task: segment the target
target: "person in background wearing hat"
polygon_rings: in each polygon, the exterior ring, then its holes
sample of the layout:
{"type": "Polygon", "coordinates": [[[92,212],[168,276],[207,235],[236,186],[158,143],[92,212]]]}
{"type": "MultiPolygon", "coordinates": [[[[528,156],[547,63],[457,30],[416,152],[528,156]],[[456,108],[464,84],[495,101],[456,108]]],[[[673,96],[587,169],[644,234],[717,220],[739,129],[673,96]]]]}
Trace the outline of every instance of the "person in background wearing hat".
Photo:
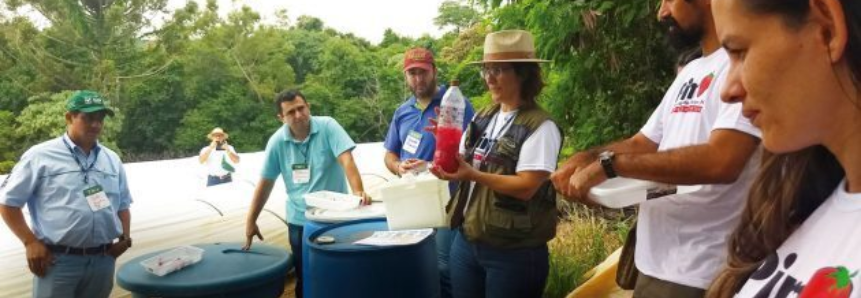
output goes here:
{"type": "MultiPolygon", "coordinates": [[[[436,109],[440,106],[442,98],[446,91],[446,85],[437,86],[437,70],[434,63],[433,55],[429,50],[422,48],[414,48],[406,51],[404,55],[404,77],[412,93],[411,97],[398,107],[393,116],[384,145],[386,152],[384,162],[388,169],[394,174],[399,176],[409,172],[420,172],[428,167],[426,163],[433,160],[436,143],[434,135],[423,128],[431,125],[430,120],[437,117],[436,109]]],[[[441,228],[437,230],[436,239],[442,298],[451,297],[448,265],[453,233],[450,229],[441,228]]],[[[465,130],[474,113],[473,107],[467,98],[463,122],[465,130]]],[[[450,183],[450,189],[453,194],[456,189],[456,183],[450,183]]]]}
{"type": "Polygon", "coordinates": [[[108,297],[112,291],[116,258],[131,247],[130,228],[131,216],[129,208],[132,201],[122,163],[116,153],[98,143],[105,117],[115,115],[100,95],[91,91],[78,91],[67,100],[65,117],[67,125],[66,134],[34,146],[24,153],[0,188],[0,214],[10,230],[24,243],[29,269],[34,275],[33,297],[108,297]],[[31,217],[32,231],[28,228],[21,208],[27,205],[31,217]]]}
{"type": "Polygon", "coordinates": [[[478,111],[465,132],[461,143],[459,167],[453,174],[434,168],[430,170],[441,179],[459,181],[459,188],[447,207],[447,216],[456,235],[451,249],[450,264],[453,296],[459,298],[484,297],[541,297],[549,270],[549,255],[547,242],[554,238],[557,224],[556,194],[549,180],[550,174],[554,171],[563,139],[561,132],[548,113],[538,105],[537,99],[544,85],[539,64],[548,61],[536,59],[532,35],[526,31],[512,30],[492,33],[485,38],[484,58],[481,62],[481,72],[494,104],[478,111]]]}
{"type": "Polygon", "coordinates": [[[222,128],[216,127],[206,136],[211,140],[210,145],[201,149],[199,156],[199,162],[206,166],[208,174],[207,182],[207,186],[212,186],[233,181],[231,173],[235,171],[233,165],[239,163],[239,157],[234,148],[227,143],[228,134],[224,132],[222,128]]]}
{"type": "Polygon", "coordinates": [[[659,19],[669,27],[669,36],[674,45],[683,48],[699,45],[704,57],[691,61],[680,71],[659,105],[639,133],[625,140],[577,153],[565,162],[551,178],[557,188],[569,199],[590,204],[588,193],[592,187],[617,176],[677,185],[703,184],[699,191],[666,196],[640,203],[633,262],[639,271],[634,286],[634,297],[702,297],[726,261],[728,236],[739,220],[746,196],[759,165],[759,144],[760,132],[742,113],[741,106],[721,102],[720,92],[728,73],[730,59],[717,38],[710,0],[686,1],[662,1],[658,14],[659,19]]]}
{"type": "Polygon", "coordinates": [[[295,292],[297,297],[302,297],[303,293],[302,263],[303,227],[306,221],[306,206],[304,195],[312,192],[327,191],[347,193],[347,182],[352,190],[353,195],[363,198],[362,205],[370,204],[371,199],[364,191],[363,184],[351,152],[356,146],[341,125],[333,118],[322,116],[312,116],[310,110],[311,105],[300,91],[290,90],[279,93],[276,97],[277,116],[285,124],[271,136],[266,146],[261,177],[256,187],[246,222],[246,242],[242,249],[250,249],[254,236],[263,239],[256,222],[274,186],[275,181],[280,174],[285,185],[288,198],[287,215],[289,238],[294,258],[297,278],[295,292]]]}

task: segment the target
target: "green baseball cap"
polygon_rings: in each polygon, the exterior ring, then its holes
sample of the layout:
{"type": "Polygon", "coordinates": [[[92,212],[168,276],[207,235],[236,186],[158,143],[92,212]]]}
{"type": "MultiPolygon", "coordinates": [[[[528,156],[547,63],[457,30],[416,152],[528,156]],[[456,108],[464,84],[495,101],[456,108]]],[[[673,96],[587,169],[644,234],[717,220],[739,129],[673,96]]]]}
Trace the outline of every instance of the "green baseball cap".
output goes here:
{"type": "Polygon", "coordinates": [[[108,116],[114,116],[114,111],[107,106],[107,102],[97,92],[85,90],[75,92],[67,101],[66,106],[67,111],[76,112],[91,113],[104,110],[108,116]]]}

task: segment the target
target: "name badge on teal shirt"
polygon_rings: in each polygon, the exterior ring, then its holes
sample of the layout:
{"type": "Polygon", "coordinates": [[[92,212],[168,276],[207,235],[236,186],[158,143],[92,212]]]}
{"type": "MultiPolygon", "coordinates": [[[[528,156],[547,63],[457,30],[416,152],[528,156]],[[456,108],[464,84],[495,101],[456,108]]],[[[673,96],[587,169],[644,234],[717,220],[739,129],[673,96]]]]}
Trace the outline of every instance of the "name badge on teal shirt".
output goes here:
{"type": "Polygon", "coordinates": [[[303,163],[301,164],[292,164],[292,179],[294,184],[304,184],[310,182],[310,168],[308,164],[303,163]]]}

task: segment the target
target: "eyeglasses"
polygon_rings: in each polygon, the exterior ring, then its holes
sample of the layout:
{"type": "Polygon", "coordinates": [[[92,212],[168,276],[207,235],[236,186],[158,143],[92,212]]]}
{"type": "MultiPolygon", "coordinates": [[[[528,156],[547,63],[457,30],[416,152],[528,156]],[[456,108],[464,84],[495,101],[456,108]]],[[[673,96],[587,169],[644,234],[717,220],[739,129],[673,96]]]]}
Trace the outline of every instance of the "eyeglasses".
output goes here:
{"type": "Polygon", "coordinates": [[[497,77],[505,71],[514,68],[510,66],[499,67],[501,66],[481,66],[481,70],[480,71],[481,75],[483,78],[487,78],[491,76],[497,77]]]}

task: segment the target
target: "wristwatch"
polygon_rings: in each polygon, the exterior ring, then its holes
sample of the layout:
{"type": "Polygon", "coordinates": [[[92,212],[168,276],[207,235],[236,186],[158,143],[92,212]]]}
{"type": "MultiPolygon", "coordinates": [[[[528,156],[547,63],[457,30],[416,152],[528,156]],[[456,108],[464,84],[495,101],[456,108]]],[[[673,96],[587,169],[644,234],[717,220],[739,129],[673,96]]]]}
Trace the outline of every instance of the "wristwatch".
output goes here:
{"type": "Polygon", "coordinates": [[[600,153],[598,158],[606,176],[608,179],[618,177],[613,167],[613,161],[615,154],[613,151],[608,150],[600,153]]]}
{"type": "Polygon", "coordinates": [[[126,235],[121,235],[118,239],[118,243],[121,242],[128,240],[128,246],[129,248],[132,247],[132,239],[129,237],[124,236],[126,235]]]}

